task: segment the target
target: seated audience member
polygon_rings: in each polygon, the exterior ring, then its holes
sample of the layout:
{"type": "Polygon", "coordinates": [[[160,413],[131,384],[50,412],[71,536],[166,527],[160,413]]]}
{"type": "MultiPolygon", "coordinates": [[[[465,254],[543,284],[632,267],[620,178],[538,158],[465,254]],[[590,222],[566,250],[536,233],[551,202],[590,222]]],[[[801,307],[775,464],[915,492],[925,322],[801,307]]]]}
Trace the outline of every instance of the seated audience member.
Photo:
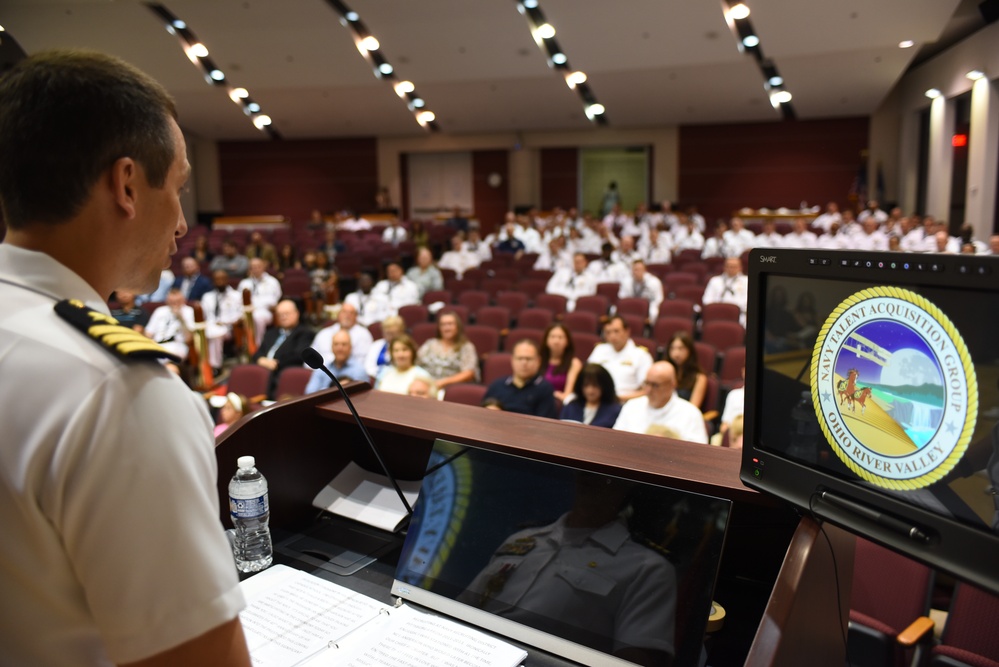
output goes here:
{"type": "MultiPolygon", "coordinates": [[[[719,430],[719,435],[723,435],[731,428],[733,423],[736,418],[744,413],[745,405],[745,391],[744,387],[738,387],[728,392],[721,418],[721,424],[719,430]]],[[[743,376],[746,370],[743,369],[743,376]]]]}
{"type": "Polygon", "coordinates": [[[705,287],[701,303],[707,304],[716,303],[731,303],[739,306],[741,314],[740,320],[744,327],[748,297],[748,277],[742,273],[742,263],[739,257],[731,257],[725,260],[723,273],[709,279],[705,287]]]}
{"type": "Polygon", "coordinates": [[[731,218],[729,228],[724,234],[724,240],[730,254],[725,256],[739,257],[754,246],[756,242],[756,237],[750,230],[746,229],[744,221],[741,217],[736,216],[731,218]]]}
{"type": "Polygon", "coordinates": [[[478,354],[474,345],[465,335],[463,325],[459,316],[453,312],[445,312],[438,316],[436,336],[425,341],[419,349],[417,357],[419,365],[427,371],[434,380],[438,389],[457,383],[476,382],[478,378],[478,354]]]}
{"type": "Polygon", "coordinates": [[[399,309],[404,306],[419,304],[421,299],[419,288],[415,283],[404,275],[401,265],[395,261],[386,266],[386,278],[378,282],[373,289],[373,293],[387,302],[388,314],[398,314],[399,309]]]}
{"type": "Polygon", "coordinates": [[[574,345],[571,333],[562,324],[556,323],[548,327],[544,334],[541,349],[541,366],[544,370],[543,377],[554,388],[555,396],[558,400],[564,401],[572,395],[573,388],[576,384],[576,380],[583,365],[582,361],[575,356],[574,345]]]}
{"type": "Polygon", "coordinates": [[[478,257],[481,263],[492,259],[492,252],[490,246],[482,240],[479,228],[471,224],[470,226],[467,238],[463,245],[464,249],[472,253],[478,257]]]}
{"type": "Polygon", "coordinates": [[[492,397],[488,397],[483,399],[481,403],[481,407],[492,410],[497,411],[503,411],[504,409],[502,402],[498,398],[492,397]]]}
{"type": "Polygon", "coordinates": [[[225,341],[231,339],[234,325],[243,318],[244,310],[241,294],[230,286],[228,275],[225,270],[219,269],[212,273],[213,289],[202,295],[201,304],[205,322],[205,332],[208,348],[207,353],[210,366],[216,370],[222,368],[225,341]]]}
{"type": "Polygon", "coordinates": [[[526,246],[524,242],[520,237],[520,230],[516,223],[516,216],[511,212],[507,212],[504,224],[497,237],[497,242],[494,247],[496,252],[503,254],[511,254],[519,256],[526,252],[526,246]]]}
{"type": "Polygon", "coordinates": [[[461,279],[465,271],[470,269],[480,267],[482,259],[476,254],[465,249],[462,234],[457,234],[451,238],[451,249],[443,253],[438,263],[438,269],[446,269],[454,271],[457,278],[461,279]]]}
{"type": "Polygon", "coordinates": [[[617,260],[614,247],[610,242],[601,244],[601,257],[590,262],[587,267],[587,272],[596,284],[605,283],[622,283],[627,278],[629,271],[627,267],[617,260]]]}
{"type": "Polygon", "coordinates": [[[382,322],[382,338],[372,343],[365,358],[364,367],[368,377],[373,379],[377,377],[382,368],[390,364],[390,352],[391,342],[405,332],[405,321],[397,315],[386,317],[382,322]]]}
{"type": "Polygon", "coordinates": [[[430,379],[422,377],[417,377],[412,380],[407,391],[408,395],[423,398],[429,398],[437,400],[438,390],[434,382],[430,379]]]}
{"type": "Polygon", "coordinates": [[[857,221],[862,224],[868,219],[873,219],[879,226],[888,220],[888,214],[879,208],[879,204],[877,200],[869,200],[867,203],[867,207],[857,215],[857,221]]]}
{"type": "Polygon", "coordinates": [[[283,277],[288,270],[293,269],[303,269],[303,263],[298,254],[294,246],[289,243],[282,245],[278,252],[278,261],[276,268],[279,275],[283,277]]]}
{"type": "Polygon", "coordinates": [[[171,288],[167,294],[165,305],[158,307],[151,315],[144,331],[145,335],[158,343],[168,351],[183,360],[187,358],[193,330],[195,325],[193,308],[187,305],[184,297],[180,290],[171,288]]]}
{"type": "Polygon", "coordinates": [[[682,213],[678,214],[679,224],[673,229],[674,245],[675,252],[679,253],[685,250],[695,250],[702,252],[705,244],[705,240],[702,232],[697,229],[693,220],[682,213]]]}
{"type": "MultiPolygon", "coordinates": [[[[337,379],[343,382],[350,380],[359,381],[368,381],[368,375],[362,366],[356,362],[352,355],[352,347],[350,335],[347,331],[341,330],[333,335],[331,344],[332,360],[327,367],[337,379]]],[[[329,388],[334,382],[319,368],[313,370],[305,389],[304,393],[309,394],[329,388]]]]}
{"type": "Polygon", "coordinates": [[[350,232],[365,231],[372,229],[372,223],[362,216],[357,216],[355,212],[347,209],[344,213],[344,218],[338,223],[337,228],[341,230],[350,232]]]}
{"type": "Polygon", "coordinates": [[[791,248],[814,248],[817,242],[817,238],[815,234],[808,229],[808,226],[804,218],[795,218],[792,224],[792,229],[791,233],[785,235],[781,240],[782,247],[791,248]]]}
{"type": "Polygon", "coordinates": [[[718,257],[726,257],[735,256],[735,249],[728,247],[727,240],[725,235],[728,231],[728,225],[724,220],[720,219],[714,224],[712,235],[706,239],[701,252],[702,259],[718,257]]]}
{"type": "Polygon", "coordinates": [[[326,228],[326,223],[322,211],[319,209],[314,209],[310,212],[310,216],[306,224],[307,228],[311,230],[320,230],[326,228]]]}
{"type": "Polygon", "coordinates": [[[549,280],[546,286],[546,293],[562,295],[567,298],[567,309],[570,313],[574,310],[577,298],[596,294],[596,283],[592,275],[588,273],[586,255],[577,252],[573,257],[573,264],[571,268],[558,269],[549,280]]]}
{"type": "Polygon", "coordinates": [[[396,247],[408,239],[408,233],[406,229],[402,227],[398,219],[392,219],[382,233],[382,241],[394,247],[396,247]]]}
{"type": "Polygon", "coordinates": [[[467,232],[469,227],[469,221],[463,214],[460,206],[455,206],[452,213],[452,217],[446,220],[445,224],[455,230],[461,232],[467,232]]]}
{"type": "Polygon", "coordinates": [[[280,259],[274,245],[264,240],[262,233],[258,231],[252,231],[249,242],[244,249],[244,255],[250,260],[257,258],[265,260],[267,266],[273,267],[276,271],[280,264],[280,259]]]}
{"type": "Polygon", "coordinates": [[[369,326],[376,322],[382,321],[389,316],[390,307],[387,298],[374,290],[375,284],[371,276],[367,273],[361,273],[357,280],[358,289],[344,297],[344,305],[350,304],[356,309],[358,322],[365,326],[369,326]]]}
{"type": "Polygon", "coordinates": [[[325,232],[323,243],[316,249],[320,252],[326,255],[329,262],[334,263],[337,254],[345,251],[346,247],[344,243],[337,238],[337,233],[335,227],[328,227],[325,232]]]}
{"type": "Polygon", "coordinates": [[[647,394],[628,401],[622,408],[613,428],[617,430],[638,433],[646,433],[651,425],[658,424],[675,429],[680,439],[692,442],[707,444],[708,438],[703,416],[698,409],[675,393],[676,382],[675,373],[672,365],[668,362],[661,361],[653,364],[649,370],[644,384],[648,390],[647,394]]]}
{"type": "Polygon", "coordinates": [[[247,397],[233,392],[229,392],[219,410],[218,422],[214,428],[214,436],[217,437],[246,414],[249,404],[247,397]]]}
{"type": "Polygon", "coordinates": [[[762,230],[760,234],[756,235],[753,247],[762,248],[779,248],[783,246],[783,238],[780,234],[776,232],[776,223],[771,219],[765,219],[762,224],[762,230]]]}
{"type": "Polygon", "coordinates": [[[494,381],[487,390],[484,399],[495,398],[501,403],[504,411],[550,418],[556,418],[554,388],[540,375],[541,359],[539,347],[533,340],[525,339],[515,344],[513,348],[511,363],[512,375],[494,381]]]}
{"type": "Polygon", "coordinates": [[[410,225],[410,240],[414,243],[417,248],[424,247],[429,247],[430,241],[429,233],[423,221],[419,220],[413,220],[410,225]]]}
{"type": "Polygon", "coordinates": [[[828,202],[825,212],[818,216],[812,221],[812,225],[816,228],[828,233],[834,223],[838,225],[843,220],[836,202],[828,202]]]}
{"type": "Polygon", "coordinates": [[[122,325],[139,332],[143,331],[149,319],[149,315],[144,309],[137,306],[135,302],[135,294],[126,290],[118,289],[115,293],[115,298],[118,304],[118,308],[111,310],[111,315],[122,325]]]}
{"type": "MultiPolygon", "coordinates": [[[[850,242],[852,250],[875,251],[887,251],[889,246],[888,241],[888,237],[879,227],[879,223],[872,217],[868,217],[865,221],[861,223],[861,231],[853,235],[850,242]]],[[[796,246],[799,247],[815,247],[813,246],[796,246]]]]}
{"type": "Polygon", "coordinates": [[[554,272],[560,269],[566,268],[570,268],[572,264],[572,256],[568,249],[566,236],[559,234],[551,237],[543,252],[540,253],[532,268],[535,270],[548,271],[554,272]]]}
{"type": "Polygon", "coordinates": [[[368,328],[359,323],[356,309],[350,303],[343,303],[337,315],[337,321],[333,324],[318,331],[312,341],[312,346],[323,355],[324,363],[328,365],[332,362],[332,338],[339,331],[345,331],[350,335],[352,346],[352,360],[363,369],[368,352],[372,345],[373,338],[368,328]]]}
{"type": "Polygon", "coordinates": [[[272,310],[282,297],[282,289],[279,281],[267,272],[267,262],[260,258],[254,258],[249,261],[249,275],[239,282],[237,289],[241,292],[247,290],[250,294],[252,309],[252,316],[256,332],[256,341],[259,347],[266,328],[273,320],[272,310]]]}
{"type": "Polygon", "coordinates": [[[411,337],[406,334],[402,334],[393,340],[390,348],[391,354],[391,364],[383,368],[375,382],[375,389],[391,393],[402,394],[407,394],[410,386],[414,380],[421,377],[433,381],[427,370],[415,364],[417,350],[415,343],[411,337]]]}
{"type": "Polygon", "coordinates": [[[638,245],[639,253],[647,264],[669,264],[672,259],[672,240],[670,234],[666,231],[664,226],[654,226],[649,229],[647,237],[641,238],[638,245]]]}
{"type": "Polygon", "coordinates": [[[708,383],[707,376],[700,367],[693,340],[689,333],[682,331],[677,331],[672,337],[667,346],[667,360],[673,365],[676,379],[676,393],[699,409],[703,406],[708,383]]]}
{"type": "Polygon", "coordinates": [[[302,365],[301,352],[311,344],[313,335],[311,330],[300,322],[300,310],[293,300],[286,299],[279,302],[275,308],[275,317],[274,326],[266,330],[257,352],[252,356],[251,361],[271,371],[267,395],[272,399],[280,372],[289,367],[302,365]]]}
{"type": "Polygon", "coordinates": [[[249,268],[249,261],[247,257],[238,253],[236,244],[230,239],[223,242],[222,247],[222,253],[214,257],[210,264],[210,270],[213,272],[220,269],[225,270],[230,278],[236,278],[241,279],[246,276],[249,268]]]}
{"type": "Polygon", "coordinates": [[[729,448],[734,449],[743,449],[744,421],[744,416],[741,414],[735,417],[729,432],[729,448]]]}
{"type": "Polygon", "coordinates": [[[652,423],[645,432],[644,434],[674,439],[682,439],[677,431],[671,427],[662,424],[652,423]]]}
{"type": "Polygon", "coordinates": [[[621,410],[621,404],[618,400],[612,378],[605,368],[596,364],[586,364],[577,378],[574,388],[575,399],[565,405],[560,416],[562,420],[580,422],[589,425],[612,428],[621,410]]]}
{"type": "Polygon", "coordinates": [[[427,291],[443,290],[443,276],[438,268],[433,263],[433,257],[429,248],[423,247],[418,250],[416,258],[416,264],[407,271],[406,277],[416,284],[421,299],[427,291]]]}
{"type": "Polygon", "coordinates": [[[136,296],[136,303],[140,305],[147,303],[162,303],[166,301],[166,296],[176,278],[170,269],[162,269],[159,281],[157,288],[152,292],[136,296]]]}
{"type": "Polygon", "coordinates": [[[660,306],[664,298],[664,290],[662,282],[658,277],[648,272],[644,261],[639,259],[632,262],[630,276],[621,282],[618,298],[643,298],[649,301],[648,319],[653,322],[657,319],[660,306]]]}
{"type": "Polygon", "coordinates": [[[175,278],[172,286],[179,289],[182,293],[187,301],[199,301],[204,294],[212,288],[212,283],[207,276],[200,274],[200,266],[194,258],[190,257],[186,257],[181,260],[181,275],[175,278]]]}
{"type": "Polygon", "coordinates": [[[313,297],[316,301],[316,307],[315,312],[322,313],[327,303],[336,303],[339,298],[338,293],[339,277],[335,269],[330,264],[325,253],[316,252],[314,253],[306,253],[306,260],[305,265],[310,281],[310,287],[313,297]]]}
{"type": "Polygon", "coordinates": [[[604,327],[604,342],[595,346],[588,359],[588,363],[596,363],[606,368],[614,380],[614,384],[619,400],[624,401],[644,394],[643,381],[654,360],[646,348],[636,345],[632,339],[630,330],[626,322],[619,315],[610,319],[604,327]]]}
{"type": "Polygon", "coordinates": [[[190,256],[196,260],[201,265],[211,262],[215,255],[210,249],[207,235],[201,235],[196,238],[190,256]]]}

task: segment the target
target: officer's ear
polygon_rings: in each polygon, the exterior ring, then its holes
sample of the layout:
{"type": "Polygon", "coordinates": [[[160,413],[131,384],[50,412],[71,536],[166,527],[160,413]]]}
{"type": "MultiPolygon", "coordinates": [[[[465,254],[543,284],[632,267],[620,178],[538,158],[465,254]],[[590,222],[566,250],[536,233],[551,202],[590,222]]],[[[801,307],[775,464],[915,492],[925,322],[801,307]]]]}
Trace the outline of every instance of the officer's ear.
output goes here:
{"type": "Polygon", "coordinates": [[[116,160],[110,168],[110,181],[112,189],[112,196],[116,207],[124,213],[128,219],[134,219],[136,215],[137,186],[139,179],[143,178],[141,170],[135,160],[129,157],[123,157],[116,160]]]}

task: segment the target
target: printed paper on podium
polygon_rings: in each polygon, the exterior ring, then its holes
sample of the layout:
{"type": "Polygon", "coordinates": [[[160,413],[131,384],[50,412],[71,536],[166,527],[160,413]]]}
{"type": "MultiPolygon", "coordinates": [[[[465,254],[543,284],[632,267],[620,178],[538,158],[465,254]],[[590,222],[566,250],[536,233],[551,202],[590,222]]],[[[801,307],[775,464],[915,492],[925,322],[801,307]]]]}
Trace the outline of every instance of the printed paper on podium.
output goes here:
{"type": "MultiPolygon", "coordinates": [[[[407,517],[407,512],[391,483],[387,477],[370,472],[352,462],[314,497],[313,506],[344,517],[352,519],[389,532],[395,532],[401,527],[407,517]]],[[[420,490],[421,482],[401,480],[398,483],[411,506],[415,503],[420,490]]]]}

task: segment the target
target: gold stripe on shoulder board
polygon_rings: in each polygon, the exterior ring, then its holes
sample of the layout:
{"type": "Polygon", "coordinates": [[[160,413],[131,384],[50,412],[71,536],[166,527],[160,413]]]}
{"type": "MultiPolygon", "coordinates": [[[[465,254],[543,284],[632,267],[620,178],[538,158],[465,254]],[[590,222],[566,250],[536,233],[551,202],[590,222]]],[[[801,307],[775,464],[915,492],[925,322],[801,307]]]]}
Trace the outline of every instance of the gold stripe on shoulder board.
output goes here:
{"type": "Polygon", "coordinates": [[[181,361],[178,357],[145,336],[118,323],[114,318],[88,307],[80,300],[60,300],[55,306],[55,312],[62,318],[97,342],[108,351],[123,359],[168,359],[177,362],[181,361]]]}

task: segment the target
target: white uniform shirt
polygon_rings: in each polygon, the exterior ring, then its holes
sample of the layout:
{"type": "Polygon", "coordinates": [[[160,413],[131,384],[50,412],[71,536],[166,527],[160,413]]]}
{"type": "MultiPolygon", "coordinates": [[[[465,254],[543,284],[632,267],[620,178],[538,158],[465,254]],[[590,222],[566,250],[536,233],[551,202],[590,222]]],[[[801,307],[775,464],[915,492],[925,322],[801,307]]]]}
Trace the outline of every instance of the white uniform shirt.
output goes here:
{"type": "Polygon", "coordinates": [[[359,290],[348,294],[344,299],[344,303],[354,306],[358,314],[357,321],[364,326],[369,326],[374,323],[382,321],[392,313],[390,307],[384,296],[376,294],[373,288],[370,293],[366,295],[359,290]]]}
{"type": "Polygon", "coordinates": [[[618,295],[619,298],[644,298],[649,300],[649,319],[654,322],[657,318],[659,309],[664,298],[664,290],[661,280],[656,276],[647,272],[643,277],[642,281],[636,284],[633,277],[629,276],[621,285],[618,295]]]}
{"type": "Polygon", "coordinates": [[[629,276],[630,272],[628,266],[614,259],[610,260],[594,259],[588,265],[586,271],[593,279],[596,284],[605,283],[621,283],[629,276]]]}
{"type": "Polygon", "coordinates": [[[282,297],[282,289],[279,281],[269,274],[265,273],[258,279],[248,277],[240,281],[237,289],[241,292],[245,289],[250,290],[252,307],[256,310],[269,310],[275,307],[282,297]]]}
{"type": "Polygon", "coordinates": [[[550,278],[546,286],[546,293],[557,294],[567,297],[567,311],[573,312],[577,298],[596,294],[596,282],[587,271],[577,274],[571,269],[559,269],[550,278]]]}
{"type": "Polygon", "coordinates": [[[609,343],[601,343],[595,346],[587,361],[603,366],[613,378],[616,392],[620,394],[636,391],[640,389],[653,362],[651,355],[644,347],[637,346],[630,338],[619,352],[609,343]]]}
{"type": "Polygon", "coordinates": [[[219,325],[228,328],[242,317],[244,312],[241,294],[231,287],[227,287],[221,294],[215,289],[206,292],[200,300],[206,323],[210,326],[219,325]]]}
{"type": "MultiPolygon", "coordinates": [[[[367,328],[358,323],[348,330],[352,347],[350,359],[358,365],[364,367],[366,358],[373,341],[373,337],[367,328]]],[[[330,326],[319,330],[314,337],[311,346],[322,354],[324,364],[328,366],[333,362],[332,341],[335,334],[341,330],[341,325],[337,322],[330,326]]]]}
{"type": "Polygon", "coordinates": [[[109,311],[100,296],[76,274],[44,254],[0,244],[0,352],[0,401],[5,444],[0,450],[0,519],[5,538],[0,541],[0,644],[4,664],[60,667],[134,662],[182,644],[235,617],[244,604],[230,549],[219,521],[218,479],[211,422],[203,400],[158,363],[121,360],[55,314],[55,299],[76,298],[105,314],[109,311]]]}
{"type": "Polygon", "coordinates": [[[625,402],[613,428],[617,430],[636,433],[646,433],[650,425],[655,424],[666,426],[677,432],[679,439],[697,443],[708,444],[708,438],[703,415],[697,408],[674,392],[669,401],[661,408],[651,408],[647,396],[640,396],[625,402]]]}
{"type": "Polygon", "coordinates": [[[437,265],[441,269],[447,269],[455,271],[457,279],[461,279],[465,271],[470,269],[480,267],[482,259],[476,254],[463,248],[459,251],[448,251],[443,253],[437,265]]]}
{"type": "Polygon", "coordinates": [[[411,280],[404,276],[397,283],[393,283],[387,279],[380,280],[373,289],[372,293],[384,298],[388,304],[388,314],[394,315],[398,313],[399,308],[408,305],[415,305],[420,303],[421,299],[418,286],[411,280]]]}
{"type": "Polygon", "coordinates": [[[723,274],[712,277],[706,284],[701,303],[707,304],[714,303],[732,303],[738,305],[744,319],[748,300],[748,277],[742,274],[732,277],[723,274]]]}
{"type": "Polygon", "coordinates": [[[154,310],[145,328],[146,335],[172,353],[182,358],[186,358],[189,350],[187,339],[188,332],[192,332],[195,328],[194,311],[191,306],[183,305],[180,309],[180,316],[175,315],[168,305],[163,305],[154,310]]]}
{"type": "Polygon", "coordinates": [[[805,231],[801,233],[792,232],[784,236],[782,240],[782,246],[786,248],[815,248],[817,240],[816,235],[810,231],[805,231]]]}

